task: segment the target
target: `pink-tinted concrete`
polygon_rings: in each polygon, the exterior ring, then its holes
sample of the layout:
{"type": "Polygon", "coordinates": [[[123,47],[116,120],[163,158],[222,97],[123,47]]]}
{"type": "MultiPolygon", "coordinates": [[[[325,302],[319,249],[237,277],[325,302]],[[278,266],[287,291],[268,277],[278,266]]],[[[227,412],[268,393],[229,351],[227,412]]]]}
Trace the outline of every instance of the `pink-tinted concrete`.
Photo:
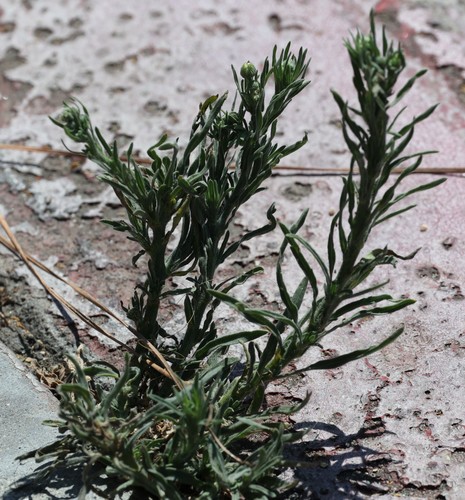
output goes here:
{"type": "MultiPolygon", "coordinates": [[[[414,150],[439,149],[439,154],[425,158],[426,167],[465,167],[465,47],[463,37],[465,7],[459,0],[437,1],[300,0],[136,2],[134,7],[122,0],[45,2],[3,2],[0,11],[0,142],[59,147],[62,136],[46,117],[58,113],[62,100],[72,95],[84,102],[104,134],[126,145],[134,137],[136,149],[142,152],[165,131],[184,142],[200,101],[212,94],[233,90],[230,63],[237,67],[248,59],[259,65],[275,46],[307,47],[312,58],[309,77],[313,82],[288,110],[280,128],[282,141],[300,138],[308,130],[310,143],[286,163],[293,165],[345,168],[349,162],[338,124],[338,112],[328,89],[333,88],[349,99],[353,98],[350,68],[342,40],[358,28],[366,30],[371,7],[387,26],[388,34],[403,43],[408,57],[407,77],[425,66],[430,70],[409,96],[407,113],[417,114],[433,103],[442,103],[432,118],[417,128],[414,150]]],[[[309,431],[303,443],[293,451],[294,458],[310,460],[312,466],[296,472],[302,483],[301,498],[334,499],[376,497],[463,498],[465,434],[463,367],[465,358],[464,251],[465,178],[456,174],[438,189],[416,196],[417,208],[385,225],[371,240],[370,248],[387,245],[400,254],[422,247],[415,260],[399,264],[397,269],[384,269],[378,278],[389,277],[388,293],[416,298],[417,304],[390,318],[376,318],[352,325],[326,339],[323,347],[341,353],[379,341],[402,322],[406,331],[397,342],[378,354],[336,370],[310,374],[270,390],[297,399],[312,391],[311,403],[295,417],[296,425],[309,431]]],[[[21,162],[0,165],[0,207],[27,251],[101,298],[116,311],[131,293],[127,283],[137,279],[137,271],[130,267],[131,244],[99,223],[99,218],[121,216],[115,197],[93,178],[97,168],[87,163],[79,171],[71,160],[0,150],[0,160],[21,162]]],[[[308,223],[301,233],[323,250],[332,212],[336,208],[341,179],[326,176],[306,177],[280,176],[269,180],[268,189],[240,213],[235,226],[253,228],[271,202],[276,201],[279,219],[293,222],[304,208],[310,208],[308,223]]],[[[95,353],[115,359],[114,348],[79,324],[70,332],[58,310],[43,298],[23,269],[1,253],[0,277],[10,300],[1,309],[9,316],[19,315],[33,337],[41,339],[41,317],[52,318],[70,347],[78,333],[95,353]],[[38,306],[31,309],[23,305],[25,295],[38,306]]],[[[267,272],[239,290],[236,296],[271,303],[279,299],[273,277],[273,259],[281,241],[278,232],[243,248],[240,265],[262,264],[267,272]]],[[[18,352],[22,351],[21,331],[3,327],[1,337],[18,352]]],[[[302,365],[334,351],[314,350],[297,364],[302,365]]],[[[408,187],[437,177],[424,175],[408,179],[408,187]]],[[[49,339],[45,349],[56,363],[63,352],[52,350],[49,339]]],[[[63,290],[66,295],[90,313],[91,309],[63,290]]],[[[289,259],[289,280],[297,279],[289,259]]]]}

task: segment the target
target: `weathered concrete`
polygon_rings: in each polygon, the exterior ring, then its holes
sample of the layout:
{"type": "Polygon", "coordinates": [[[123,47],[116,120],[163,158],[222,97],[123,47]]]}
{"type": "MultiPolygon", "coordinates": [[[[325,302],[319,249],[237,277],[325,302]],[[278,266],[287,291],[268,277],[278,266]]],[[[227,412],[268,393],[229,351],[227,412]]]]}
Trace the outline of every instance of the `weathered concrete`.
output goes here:
{"type": "Polygon", "coordinates": [[[18,455],[53,442],[57,435],[56,429],[42,424],[43,420],[57,420],[58,402],[48,389],[42,385],[4,344],[0,341],[0,373],[3,381],[0,387],[0,435],[1,439],[0,450],[0,492],[5,500],[14,500],[24,498],[33,498],[37,500],[45,500],[51,498],[77,498],[81,484],[79,474],[69,470],[64,473],[52,477],[50,481],[39,483],[35,480],[27,480],[38,466],[30,460],[21,463],[16,460],[18,455]]]}
{"type": "Polygon", "coordinates": [[[55,439],[56,433],[54,429],[42,426],[42,420],[56,418],[57,402],[48,389],[41,385],[37,380],[16,357],[13,352],[0,343],[0,372],[2,376],[2,383],[0,387],[0,401],[1,441],[0,453],[2,465],[0,469],[0,484],[1,488],[31,471],[31,461],[22,466],[14,460],[20,453],[24,453],[36,446],[42,446],[55,439]]]}
{"type": "MultiPolygon", "coordinates": [[[[347,156],[337,122],[338,113],[329,93],[331,87],[351,99],[350,67],[341,40],[358,26],[366,30],[369,9],[374,8],[389,30],[406,47],[410,75],[424,66],[430,70],[410,95],[408,113],[417,114],[436,101],[442,103],[432,119],[417,128],[414,150],[438,149],[441,153],[425,158],[425,165],[439,168],[465,166],[465,51],[462,39],[465,7],[461,1],[313,0],[190,2],[186,0],[132,10],[121,0],[109,2],[8,2],[0,13],[0,92],[5,99],[0,102],[0,142],[60,146],[61,133],[46,118],[59,112],[61,101],[72,94],[84,102],[104,134],[126,145],[134,136],[138,150],[143,151],[165,131],[184,142],[200,101],[214,93],[233,89],[229,64],[239,67],[247,59],[259,64],[275,44],[308,47],[312,60],[310,72],[311,86],[293,104],[282,121],[282,140],[294,140],[309,130],[309,144],[288,161],[295,166],[347,166],[347,156]]],[[[371,240],[372,247],[388,245],[401,254],[423,247],[415,260],[399,264],[398,269],[383,269],[377,277],[389,277],[388,294],[413,296],[418,303],[390,319],[369,319],[328,337],[323,347],[342,353],[377,341],[402,322],[406,331],[398,341],[380,353],[337,370],[311,374],[271,390],[292,398],[301,398],[308,389],[312,391],[311,403],[295,418],[297,427],[310,429],[307,439],[292,450],[293,456],[310,460],[314,466],[297,472],[305,490],[310,490],[316,498],[391,498],[396,495],[420,498],[463,499],[463,455],[465,450],[463,372],[465,310],[463,299],[465,272],[460,264],[464,256],[464,177],[450,175],[448,182],[434,191],[416,196],[417,208],[385,225],[371,240]]],[[[134,245],[100,224],[98,218],[122,216],[114,197],[94,179],[95,167],[86,163],[80,170],[72,160],[0,150],[0,160],[19,161],[21,165],[1,165],[0,176],[1,207],[26,250],[118,310],[120,300],[127,301],[138,272],[129,266],[134,245]]],[[[0,306],[8,321],[0,334],[21,352],[21,344],[34,346],[23,358],[52,358],[56,364],[65,349],[75,349],[77,336],[96,353],[115,359],[119,354],[79,323],[69,324],[16,262],[1,254],[0,276],[5,290],[0,306]],[[57,324],[61,343],[54,353],[50,340],[41,345],[41,325],[51,328],[47,321],[57,324]]],[[[310,206],[309,220],[302,233],[323,251],[331,213],[336,207],[341,180],[331,177],[281,177],[270,179],[268,189],[239,214],[235,229],[253,228],[270,203],[276,200],[279,217],[289,223],[310,206]]],[[[242,249],[237,267],[261,263],[268,272],[247,284],[236,296],[270,304],[278,300],[272,268],[280,240],[278,231],[242,249]]],[[[299,365],[333,352],[314,350],[299,365]]],[[[288,280],[298,280],[289,258],[288,280]]],[[[92,311],[63,288],[59,288],[71,300],[92,311]]],[[[410,178],[409,186],[435,176],[410,178]]],[[[25,444],[31,431],[24,432],[25,444]]]]}

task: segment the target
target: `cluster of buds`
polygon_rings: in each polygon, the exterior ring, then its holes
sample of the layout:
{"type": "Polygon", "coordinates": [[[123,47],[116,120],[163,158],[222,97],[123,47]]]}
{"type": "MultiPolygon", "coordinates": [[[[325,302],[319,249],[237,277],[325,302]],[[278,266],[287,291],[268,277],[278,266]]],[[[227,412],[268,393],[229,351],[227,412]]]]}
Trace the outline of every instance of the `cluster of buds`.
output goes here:
{"type": "Polygon", "coordinates": [[[274,66],[275,93],[279,93],[290,85],[295,81],[301,76],[301,68],[297,64],[297,58],[292,54],[287,57],[274,66]]]}
{"type": "Polygon", "coordinates": [[[262,98],[263,90],[259,80],[259,75],[255,66],[249,61],[242,65],[240,73],[242,78],[242,95],[245,107],[251,113],[253,113],[259,104],[262,98]]]}
{"type": "Polygon", "coordinates": [[[210,136],[218,141],[223,140],[227,145],[227,147],[231,147],[234,145],[239,143],[241,134],[244,130],[243,119],[236,111],[222,112],[218,116],[218,118],[215,122],[210,133],[210,136]]]}
{"type": "Polygon", "coordinates": [[[399,75],[405,67],[405,60],[402,52],[400,48],[394,48],[393,43],[387,44],[384,39],[382,52],[376,43],[375,34],[371,33],[369,36],[358,34],[354,37],[353,43],[353,47],[348,46],[354,68],[360,68],[361,73],[366,84],[366,88],[371,88],[374,99],[380,99],[382,103],[386,104],[388,97],[392,94],[399,75]]]}
{"type": "Polygon", "coordinates": [[[65,131],[66,135],[74,141],[80,143],[87,143],[89,139],[89,131],[91,128],[91,123],[86,109],[81,105],[82,109],[75,103],[71,105],[64,103],[64,110],[57,120],[51,118],[52,122],[61,127],[65,131]]]}

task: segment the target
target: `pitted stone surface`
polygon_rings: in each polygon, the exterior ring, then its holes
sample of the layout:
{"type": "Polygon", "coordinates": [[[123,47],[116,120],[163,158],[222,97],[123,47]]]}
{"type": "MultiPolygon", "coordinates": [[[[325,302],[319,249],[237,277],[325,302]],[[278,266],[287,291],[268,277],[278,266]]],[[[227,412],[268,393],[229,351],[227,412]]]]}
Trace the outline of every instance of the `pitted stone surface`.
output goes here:
{"type": "MultiPolygon", "coordinates": [[[[199,102],[212,94],[234,91],[229,64],[239,67],[246,59],[260,64],[275,44],[282,47],[290,40],[295,48],[308,47],[312,60],[310,74],[312,85],[287,115],[282,126],[283,139],[298,138],[306,131],[310,131],[310,146],[294,155],[291,162],[298,165],[346,166],[347,157],[337,124],[338,112],[328,89],[334,88],[351,98],[349,65],[342,41],[355,27],[366,29],[369,9],[375,7],[380,14],[387,13],[388,25],[413,53],[409,63],[411,73],[425,64],[434,71],[434,84],[426,77],[410,100],[414,112],[434,100],[444,103],[433,126],[431,122],[418,131],[420,142],[431,143],[433,138],[449,136],[453,120],[460,119],[460,113],[451,111],[459,98],[447,93],[448,69],[452,65],[462,71],[464,57],[462,44],[457,43],[461,33],[462,5],[458,0],[440,5],[436,2],[408,2],[381,1],[376,4],[368,0],[253,2],[227,0],[219,6],[210,0],[193,3],[187,0],[132,9],[123,0],[113,0],[110,11],[104,2],[83,2],[77,10],[71,1],[52,4],[45,2],[11,2],[3,6],[2,21],[10,28],[0,33],[4,49],[0,62],[4,83],[0,88],[4,121],[0,136],[1,141],[60,146],[56,129],[46,117],[57,113],[64,99],[73,96],[84,102],[102,131],[125,144],[136,137],[136,148],[145,151],[164,131],[173,137],[186,138],[199,102]]],[[[460,158],[453,155],[454,145],[460,149],[460,136],[448,137],[450,161],[460,165],[460,158]]],[[[440,156],[429,160],[430,164],[442,165],[440,156]]]]}
{"type": "MultiPolygon", "coordinates": [[[[0,11],[0,142],[61,148],[62,134],[46,117],[58,115],[63,100],[73,95],[84,103],[104,135],[125,147],[134,138],[136,151],[144,152],[164,131],[184,144],[200,102],[212,94],[230,91],[230,103],[234,93],[230,64],[237,68],[248,59],[259,65],[275,46],[307,47],[312,58],[309,76],[313,83],[290,105],[277,136],[283,141],[297,140],[308,130],[309,144],[286,162],[292,165],[346,167],[348,160],[330,87],[352,100],[351,73],[342,39],[358,27],[366,31],[371,7],[387,26],[388,34],[405,44],[409,76],[426,66],[429,70],[408,98],[407,115],[417,114],[433,103],[442,103],[432,118],[418,127],[413,145],[415,150],[439,149],[440,154],[425,157],[425,166],[465,166],[465,47],[462,40],[465,7],[460,0],[441,2],[422,0],[349,0],[213,1],[141,2],[134,8],[121,0],[68,2],[4,2],[0,11]]],[[[407,497],[462,500],[464,487],[463,466],[465,443],[463,364],[465,354],[464,249],[465,178],[451,175],[445,185],[416,197],[417,209],[390,221],[373,234],[368,248],[388,246],[402,255],[422,247],[414,261],[401,262],[396,269],[380,269],[374,279],[390,279],[385,292],[415,298],[416,304],[390,318],[373,318],[351,325],[324,340],[323,350],[315,349],[296,363],[300,367],[327,356],[367,346],[380,340],[403,322],[406,333],[382,352],[339,369],[312,373],[288,383],[274,385],[270,390],[297,399],[312,391],[311,403],[295,417],[296,427],[309,430],[305,439],[293,449],[291,459],[308,460],[313,465],[296,472],[303,485],[300,496],[326,499],[407,497]]],[[[100,218],[121,218],[123,213],[111,191],[96,181],[97,167],[71,159],[0,150],[0,160],[20,162],[0,166],[0,207],[27,251],[91,292],[120,314],[140,273],[129,264],[135,245],[99,223],[100,218]]],[[[96,354],[115,360],[119,352],[78,322],[69,324],[22,269],[1,251],[0,285],[9,291],[0,307],[8,322],[1,327],[2,337],[18,347],[22,338],[40,340],[41,327],[49,336],[52,322],[58,324],[55,360],[66,350],[74,351],[77,336],[96,354]]],[[[273,201],[281,221],[291,223],[308,207],[310,213],[301,234],[324,253],[331,215],[337,208],[341,180],[332,176],[303,177],[289,175],[271,178],[266,190],[241,210],[233,228],[236,233],[256,227],[273,201]]],[[[233,269],[262,264],[266,273],[248,281],[236,294],[237,298],[274,306],[279,300],[273,268],[282,238],[277,231],[242,247],[233,269]]],[[[34,421],[8,449],[7,460],[0,460],[0,477],[15,479],[22,471],[12,459],[32,443],[34,429],[44,429],[34,421]]],[[[219,325],[240,326],[239,318],[222,305],[219,325]]],[[[165,313],[174,332],[182,330],[174,302],[165,313]]],[[[300,280],[290,257],[284,263],[290,288],[300,280]]],[[[408,179],[405,189],[438,177],[424,175],[408,179]]],[[[71,301],[83,307],[74,294],[54,284],[71,301]]],[[[45,401],[54,413],[57,404],[41,393],[45,401]]],[[[0,434],[5,434],[5,418],[0,423],[0,434]]],[[[123,340],[125,333],[109,325],[123,340]]],[[[37,423],[45,416],[36,411],[37,423]]]]}

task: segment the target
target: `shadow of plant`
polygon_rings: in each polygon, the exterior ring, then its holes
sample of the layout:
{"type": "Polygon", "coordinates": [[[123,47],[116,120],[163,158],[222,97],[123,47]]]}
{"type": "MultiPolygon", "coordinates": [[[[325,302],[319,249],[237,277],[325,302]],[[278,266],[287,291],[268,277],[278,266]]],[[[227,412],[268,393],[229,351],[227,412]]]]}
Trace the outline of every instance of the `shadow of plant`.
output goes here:
{"type": "Polygon", "coordinates": [[[381,482],[376,471],[394,462],[392,458],[362,443],[366,439],[378,437],[386,433],[384,426],[378,424],[382,419],[367,419],[359,430],[355,433],[345,434],[337,425],[314,421],[308,421],[299,423],[294,426],[295,430],[319,431],[330,436],[288,445],[285,449],[285,458],[291,462],[298,461],[300,465],[294,469],[295,479],[299,481],[299,485],[280,497],[281,500],[309,498],[314,499],[337,500],[351,498],[365,498],[366,494],[389,493],[389,487],[381,482]]]}
{"type": "Polygon", "coordinates": [[[9,500],[32,499],[38,494],[46,494],[47,498],[61,500],[77,498],[82,485],[82,467],[73,467],[69,465],[57,469],[49,476],[40,478],[41,474],[46,469],[46,464],[39,466],[34,472],[23,477],[17,481],[11,486],[10,490],[5,493],[3,497],[4,500],[9,500]]]}

